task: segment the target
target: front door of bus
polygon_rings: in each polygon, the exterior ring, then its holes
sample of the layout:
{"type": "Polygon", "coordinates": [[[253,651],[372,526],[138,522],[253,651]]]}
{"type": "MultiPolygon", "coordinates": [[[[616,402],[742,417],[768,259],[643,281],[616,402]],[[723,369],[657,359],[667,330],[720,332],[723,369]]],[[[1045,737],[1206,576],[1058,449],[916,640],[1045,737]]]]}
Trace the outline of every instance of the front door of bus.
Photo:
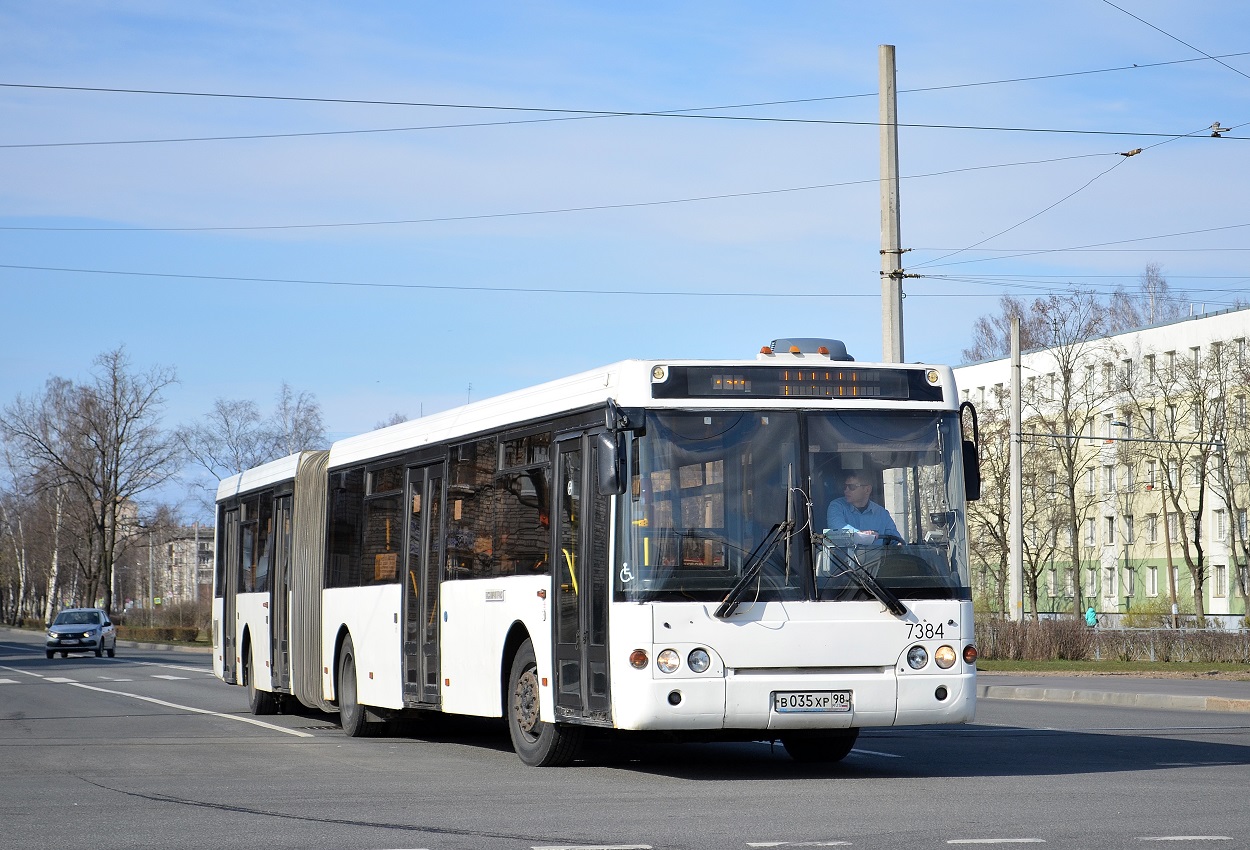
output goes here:
{"type": "Polygon", "coordinates": [[[407,492],[408,517],[405,578],[404,689],[405,702],[435,705],[439,702],[439,663],[438,644],[439,622],[439,577],[443,554],[442,508],[444,470],[443,463],[409,467],[407,471],[407,492]]]}
{"type": "Polygon", "coordinates": [[[609,498],[598,495],[594,476],[596,444],[584,434],[559,442],[556,485],[553,489],[553,586],[555,597],[553,620],[557,716],[610,723],[607,644],[608,588],[608,546],[609,498]]]}

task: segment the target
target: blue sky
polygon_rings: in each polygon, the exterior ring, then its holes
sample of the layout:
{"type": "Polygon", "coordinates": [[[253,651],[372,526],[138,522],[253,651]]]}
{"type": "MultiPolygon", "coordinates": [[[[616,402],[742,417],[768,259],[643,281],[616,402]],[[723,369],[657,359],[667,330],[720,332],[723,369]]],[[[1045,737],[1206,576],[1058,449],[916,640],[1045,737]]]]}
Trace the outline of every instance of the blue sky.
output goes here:
{"type": "Polygon", "coordinates": [[[411,417],[629,357],[748,357],[776,336],[837,336],[860,361],[880,358],[877,45],[896,44],[901,123],[1000,129],[901,128],[902,234],[908,272],[904,313],[905,359],[958,363],[976,317],[994,310],[1001,293],[1030,297],[1070,285],[1132,286],[1150,261],[1197,304],[1218,310],[1248,291],[1250,64],[1250,47],[1250,5],[1238,2],[1058,0],[1054,2],[495,3],[46,1],[0,5],[0,294],[0,403],[39,390],[50,375],[85,378],[94,355],[124,343],[136,368],[174,365],[181,382],[168,393],[167,423],[191,422],[220,398],[252,398],[268,410],[281,381],[317,395],[333,438],[361,432],[397,411],[411,417]],[[717,117],[603,116],[529,110],[657,112],[782,101],[809,102],[703,111],[717,117]],[[261,96],[224,98],[77,90],[83,87],[261,96]],[[294,134],[299,137],[143,143],[147,140],[294,134]],[[1238,128],[1223,140],[1203,130],[1214,122],[1238,128]]]}

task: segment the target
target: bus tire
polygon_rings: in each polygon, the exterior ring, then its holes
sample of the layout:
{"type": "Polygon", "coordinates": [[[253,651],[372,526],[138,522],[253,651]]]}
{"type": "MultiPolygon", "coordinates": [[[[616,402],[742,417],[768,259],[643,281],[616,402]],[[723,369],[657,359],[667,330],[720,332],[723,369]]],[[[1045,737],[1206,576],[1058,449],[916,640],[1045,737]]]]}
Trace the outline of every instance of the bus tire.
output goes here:
{"type": "Polygon", "coordinates": [[[816,732],[797,732],[780,736],[783,747],[793,760],[803,763],[832,763],[840,761],[849,754],[859,736],[859,727],[816,732]]]}
{"type": "Polygon", "coordinates": [[[531,766],[565,766],[574,759],[580,747],[583,732],[579,727],[543,722],[540,718],[540,688],[537,672],[536,658],[531,640],[526,639],[513,658],[508,681],[507,704],[506,709],[508,728],[514,749],[524,764],[531,766]]]}
{"type": "Polygon", "coordinates": [[[247,690],[249,709],[253,715],[270,715],[276,712],[276,700],[273,693],[261,690],[255,685],[255,668],[253,658],[253,654],[250,647],[244,672],[245,684],[247,690]]]}
{"type": "Polygon", "coordinates": [[[369,734],[368,710],[358,702],[357,691],[357,680],[354,645],[349,635],[344,640],[339,654],[338,671],[338,704],[342,729],[350,737],[361,737],[369,734]]]}

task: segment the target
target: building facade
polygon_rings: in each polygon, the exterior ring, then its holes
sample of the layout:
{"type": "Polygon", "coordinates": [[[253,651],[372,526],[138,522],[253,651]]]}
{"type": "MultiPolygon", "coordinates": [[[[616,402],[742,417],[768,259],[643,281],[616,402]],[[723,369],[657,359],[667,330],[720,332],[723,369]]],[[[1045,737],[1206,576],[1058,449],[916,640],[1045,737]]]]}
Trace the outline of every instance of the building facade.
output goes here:
{"type": "MultiPolygon", "coordinates": [[[[1192,317],[1097,339],[1078,340],[1021,354],[1021,440],[1024,513],[1026,614],[1068,613],[1094,607],[1104,623],[1146,626],[1174,617],[1189,624],[1204,616],[1209,627],[1245,627],[1247,583],[1247,509],[1250,505],[1250,479],[1247,399],[1250,395],[1250,308],[1192,317]]],[[[1001,564],[1005,563],[1002,506],[1007,494],[1003,460],[1009,451],[1010,360],[1006,358],[961,366],[954,371],[964,399],[975,404],[982,421],[982,445],[987,499],[970,507],[983,513],[980,538],[974,543],[974,565],[985,593],[1001,598],[1001,564]]]]}

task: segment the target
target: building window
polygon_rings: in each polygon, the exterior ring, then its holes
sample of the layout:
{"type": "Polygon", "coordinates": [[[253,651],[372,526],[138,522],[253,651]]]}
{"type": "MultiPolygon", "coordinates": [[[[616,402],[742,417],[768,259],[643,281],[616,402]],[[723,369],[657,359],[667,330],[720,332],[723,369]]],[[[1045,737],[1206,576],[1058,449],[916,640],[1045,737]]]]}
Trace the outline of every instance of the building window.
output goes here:
{"type": "Polygon", "coordinates": [[[1135,521],[1133,515],[1128,515],[1124,517],[1125,527],[1125,544],[1131,544],[1135,542],[1135,521]]]}
{"type": "Polygon", "coordinates": [[[1247,525],[1247,509],[1238,509],[1237,521],[1239,534],[1243,540],[1247,537],[1248,528],[1247,525]]]}
{"type": "Polygon", "coordinates": [[[1145,517],[1146,523],[1146,536],[1149,543],[1154,544],[1158,542],[1158,514],[1150,514],[1145,517]]]}
{"type": "Polygon", "coordinates": [[[1204,468],[1201,458],[1196,458],[1190,462],[1190,485],[1195,487],[1202,485],[1204,468]]]}
{"type": "Polygon", "coordinates": [[[1086,581],[1085,596],[1092,598],[1097,595],[1097,571],[1093,566],[1086,569],[1086,581]]]}
{"type": "Polygon", "coordinates": [[[1114,466],[1111,464],[1105,464],[1103,467],[1103,483],[1104,493],[1109,494],[1115,493],[1116,489],[1116,484],[1114,466]]]}
{"type": "Polygon", "coordinates": [[[1086,530],[1085,541],[1086,545],[1091,547],[1095,545],[1096,535],[1095,521],[1092,517],[1086,520],[1086,530]]]}
{"type": "Polygon", "coordinates": [[[1226,584],[1227,582],[1227,567],[1224,565],[1214,565],[1212,573],[1212,596],[1216,598],[1224,598],[1227,594],[1226,584]]]}
{"type": "Polygon", "coordinates": [[[1157,465],[1155,460],[1151,459],[1146,461],[1146,476],[1147,474],[1146,486],[1148,490],[1152,490],[1158,485],[1157,476],[1157,465]]]}
{"type": "Polygon", "coordinates": [[[1128,597],[1134,597],[1136,590],[1136,573],[1133,568],[1127,567],[1125,571],[1125,595],[1128,597]]]}
{"type": "Polygon", "coordinates": [[[1105,529],[1104,544],[1109,546],[1115,544],[1115,516],[1106,516],[1104,527],[1105,529]]]}
{"type": "Polygon", "coordinates": [[[1065,595],[1069,597],[1074,595],[1074,570],[1070,568],[1065,568],[1064,575],[1064,581],[1065,595]]]}
{"type": "Polygon", "coordinates": [[[1156,358],[1154,354],[1150,354],[1145,357],[1148,381],[1153,383],[1157,380],[1156,358]]]}
{"type": "Polygon", "coordinates": [[[1088,495],[1093,495],[1096,493],[1095,480],[1095,473],[1093,467],[1088,467],[1086,471],[1086,491],[1088,495]]]}
{"type": "Polygon", "coordinates": [[[1166,524],[1166,532],[1170,541],[1179,541],[1179,528],[1178,517],[1176,513],[1171,513],[1167,515],[1166,524]]]}
{"type": "Polygon", "coordinates": [[[1147,572],[1147,585],[1146,592],[1149,597],[1158,597],[1158,568],[1155,566],[1149,566],[1147,572]]]}
{"type": "Polygon", "coordinates": [[[1103,589],[1105,597],[1112,598],[1116,596],[1116,584],[1117,570],[1115,566],[1111,566],[1104,569],[1104,585],[1103,589]]]}
{"type": "Polygon", "coordinates": [[[1233,468],[1231,472],[1233,483],[1238,484],[1245,484],[1248,479],[1248,462],[1250,458],[1246,452],[1242,452],[1237,454],[1234,460],[1233,468]]]}
{"type": "Polygon", "coordinates": [[[1173,490],[1179,487],[1180,477],[1179,461],[1169,460],[1167,463],[1168,485],[1173,490]]]}
{"type": "Polygon", "coordinates": [[[1214,511],[1215,533],[1217,541],[1225,541],[1227,534],[1226,512],[1222,509],[1218,509],[1214,511]]]}
{"type": "Polygon", "coordinates": [[[1052,567],[1048,569],[1046,579],[1046,589],[1049,597],[1056,597],[1057,593],[1057,573],[1056,568],[1052,567]]]}

